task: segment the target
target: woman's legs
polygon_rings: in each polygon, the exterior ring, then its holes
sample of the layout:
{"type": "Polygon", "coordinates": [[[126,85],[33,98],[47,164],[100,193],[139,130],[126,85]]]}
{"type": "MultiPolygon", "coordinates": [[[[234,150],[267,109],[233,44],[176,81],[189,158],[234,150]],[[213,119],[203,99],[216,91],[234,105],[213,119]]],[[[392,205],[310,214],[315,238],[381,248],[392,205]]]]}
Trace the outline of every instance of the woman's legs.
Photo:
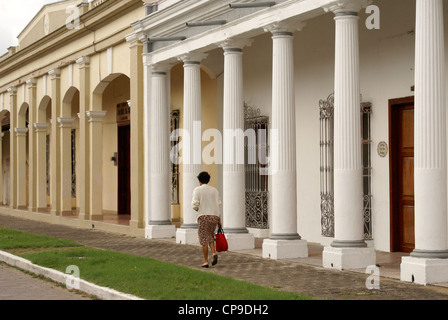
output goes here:
{"type": "Polygon", "coordinates": [[[202,248],[202,250],[204,258],[204,264],[202,265],[208,265],[208,247],[207,245],[203,245],[202,248]]]}
{"type": "Polygon", "coordinates": [[[208,265],[208,247],[210,247],[212,254],[213,258],[216,254],[215,246],[214,242],[210,242],[208,246],[207,245],[203,245],[202,248],[202,250],[204,258],[204,264],[202,265],[208,265]]]}

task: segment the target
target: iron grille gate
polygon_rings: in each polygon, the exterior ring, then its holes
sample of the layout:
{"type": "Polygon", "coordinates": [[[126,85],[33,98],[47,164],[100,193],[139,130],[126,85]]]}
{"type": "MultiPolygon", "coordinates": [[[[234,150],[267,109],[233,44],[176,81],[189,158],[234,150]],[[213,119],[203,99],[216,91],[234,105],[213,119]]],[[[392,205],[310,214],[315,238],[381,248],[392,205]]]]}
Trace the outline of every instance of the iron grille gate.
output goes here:
{"type": "Polygon", "coordinates": [[[269,229],[268,216],[268,175],[262,170],[267,167],[266,160],[269,148],[268,143],[269,140],[268,131],[269,117],[260,115],[260,110],[244,104],[245,132],[252,129],[255,134],[255,143],[249,143],[249,139],[245,140],[245,198],[246,226],[252,228],[265,229],[269,229]],[[250,156],[256,154],[255,158],[250,156]]]}
{"type": "MultiPolygon", "coordinates": [[[[334,237],[334,157],[334,94],[330,94],[326,100],[319,100],[320,122],[320,165],[321,207],[321,232],[323,236],[330,237],[334,237]]],[[[371,202],[372,195],[371,190],[371,148],[370,125],[370,117],[372,110],[372,106],[370,102],[361,103],[360,114],[362,122],[362,150],[363,172],[363,198],[364,236],[365,239],[372,239],[371,202]]]]}

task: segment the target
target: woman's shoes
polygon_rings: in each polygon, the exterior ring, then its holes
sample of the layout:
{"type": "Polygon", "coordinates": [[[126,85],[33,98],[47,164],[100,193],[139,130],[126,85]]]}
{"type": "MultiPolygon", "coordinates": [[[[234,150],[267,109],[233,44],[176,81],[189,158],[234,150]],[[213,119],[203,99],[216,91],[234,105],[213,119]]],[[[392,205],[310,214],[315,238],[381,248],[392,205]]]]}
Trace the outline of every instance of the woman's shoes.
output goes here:
{"type": "Polygon", "coordinates": [[[202,268],[209,268],[209,265],[208,264],[204,264],[203,263],[202,268]]]}
{"type": "Polygon", "coordinates": [[[212,264],[213,266],[217,264],[218,262],[218,256],[219,255],[215,254],[213,256],[212,264]]]}

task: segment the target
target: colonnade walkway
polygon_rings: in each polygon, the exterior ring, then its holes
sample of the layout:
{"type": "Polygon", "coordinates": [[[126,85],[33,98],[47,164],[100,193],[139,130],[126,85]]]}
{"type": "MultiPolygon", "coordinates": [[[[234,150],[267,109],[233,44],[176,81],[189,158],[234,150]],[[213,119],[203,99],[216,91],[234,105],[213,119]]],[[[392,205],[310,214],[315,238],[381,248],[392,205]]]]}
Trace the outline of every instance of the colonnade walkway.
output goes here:
{"type": "Polygon", "coordinates": [[[256,240],[256,249],[233,252],[219,252],[219,262],[216,266],[206,269],[201,268],[202,258],[201,248],[197,245],[176,244],[175,239],[147,239],[106,232],[95,229],[84,229],[29,220],[8,215],[0,214],[0,225],[6,227],[49,236],[74,240],[88,246],[148,257],[188,267],[261,285],[312,296],[319,299],[340,300],[448,300],[448,284],[429,285],[425,286],[399,281],[399,265],[403,254],[393,253],[377,252],[377,264],[380,270],[379,289],[369,289],[366,284],[370,283],[371,275],[362,270],[343,271],[324,269],[322,265],[322,246],[308,242],[309,258],[282,260],[272,260],[261,257],[261,239],[256,240]]]}

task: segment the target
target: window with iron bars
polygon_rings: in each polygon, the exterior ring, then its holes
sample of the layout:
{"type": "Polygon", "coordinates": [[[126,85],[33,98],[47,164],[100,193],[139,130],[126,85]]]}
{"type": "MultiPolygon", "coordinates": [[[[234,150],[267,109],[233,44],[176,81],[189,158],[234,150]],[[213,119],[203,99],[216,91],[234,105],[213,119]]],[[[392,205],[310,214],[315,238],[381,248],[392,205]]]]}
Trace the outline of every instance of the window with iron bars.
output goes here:
{"type": "MultiPolygon", "coordinates": [[[[319,101],[320,121],[320,179],[321,211],[321,232],[324,237],[334,237],[334,93],[327,98],[319,101]]],[[[372,105],[369,101],[361,104],[360,112],[361,120],[363,174],[363,200],[364,236],[365,239],[372,239],[372,212],[371,201],[372,197],[371,182],[371,140],[370,119],[372,111],[372,105]]]]}

